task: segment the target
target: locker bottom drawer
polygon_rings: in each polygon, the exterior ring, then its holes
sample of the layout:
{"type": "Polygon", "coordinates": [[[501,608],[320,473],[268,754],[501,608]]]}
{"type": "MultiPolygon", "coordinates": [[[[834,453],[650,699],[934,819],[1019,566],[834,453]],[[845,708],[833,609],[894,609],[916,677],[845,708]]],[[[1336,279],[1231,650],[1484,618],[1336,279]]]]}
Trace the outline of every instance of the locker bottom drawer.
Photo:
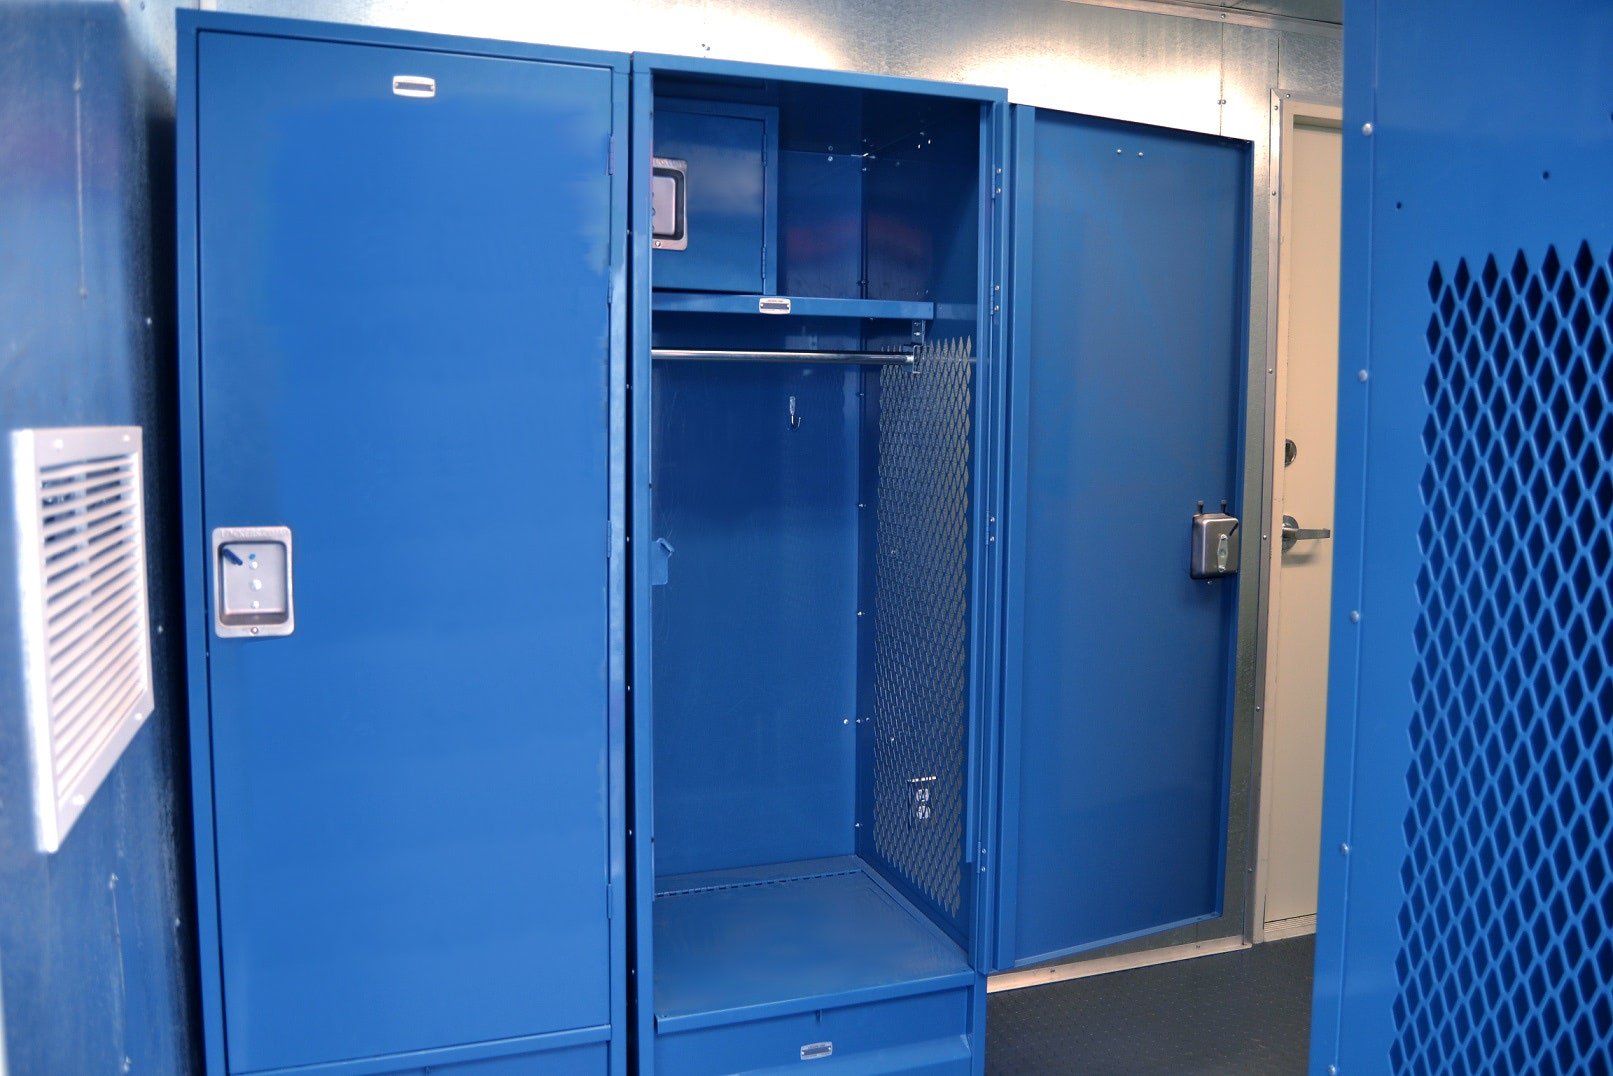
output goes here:
{"type": "Polygon", "coordinates": [[[973,1051],[984,1047],[983,1036],[972,1035],[972,987],[958,988],[732,1024],[658,1033],[655,1046],[658,1076],[693,1076],[747,1072],[798,1072],[805,1076],[818,1073],[863,1074],[902,1073],[967,1076],[972,1070],[973,1051]]]}

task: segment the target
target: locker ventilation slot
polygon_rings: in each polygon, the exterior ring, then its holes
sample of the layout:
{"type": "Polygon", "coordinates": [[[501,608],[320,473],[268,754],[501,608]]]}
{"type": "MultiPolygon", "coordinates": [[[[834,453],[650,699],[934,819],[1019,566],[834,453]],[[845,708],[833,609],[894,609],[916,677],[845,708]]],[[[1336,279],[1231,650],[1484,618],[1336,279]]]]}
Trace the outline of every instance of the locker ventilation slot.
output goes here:
{"type": "Polygon", "coordinates": [[[954,920],[960,913],[967,722],[967,617],[972,368],[972,346],[967,340],[925,346],[913,367],[881,369],[880,383],[875,651],[874,843],[877,855],[954,920]]]}
{"type": "Polygon", "coordinates": [[[27,709],[38,847],[54,852],[152,708],[141,481],[141,436],[138,427],[15,430],[12,440],[27,709]]]}
{"type": "Polygon", "coordinates": [[[1613,375],[1609,296],[1613,289],[1613,261],[1582,245],[1566,257],[1549,248],[1542,257],[1435,266],[1428,281],[1434,308],[1426,333],[1432,361],[1425,383],[1429,414],[1421,436],[1427,459],[1422,481],[1421,559],[1406,834],[1392,1066],[1400,1072],[1605,1071],[1613,1044],[1613,636],[1609,630],[1613,584],[1613,375]]]}

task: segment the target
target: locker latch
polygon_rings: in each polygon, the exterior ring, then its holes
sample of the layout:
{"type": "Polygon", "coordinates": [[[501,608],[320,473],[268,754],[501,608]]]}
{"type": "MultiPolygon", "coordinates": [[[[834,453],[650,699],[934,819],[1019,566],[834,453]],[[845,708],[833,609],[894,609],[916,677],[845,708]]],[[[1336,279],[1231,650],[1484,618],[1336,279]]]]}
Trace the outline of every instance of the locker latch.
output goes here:
{"type": "Polygon", "coordinates": [[[288,527],[217,527],[212,534],[214,581],[215,631],[220,638],[282,636],[293,634],[294,624],[291,532],[288,527]]]}
{"type": "Polygon", "coordinates": [[[1223,500],[1220,512],[1204,512],[1204,502],[1199,502],[1197,511],[1192,518],[1190,554],[1190,576],[1196,579],[1210,579],[1232,575],[1238,573],[1240,548],[1239,520],[1226,512],[1227,503],[1223,500]]]}

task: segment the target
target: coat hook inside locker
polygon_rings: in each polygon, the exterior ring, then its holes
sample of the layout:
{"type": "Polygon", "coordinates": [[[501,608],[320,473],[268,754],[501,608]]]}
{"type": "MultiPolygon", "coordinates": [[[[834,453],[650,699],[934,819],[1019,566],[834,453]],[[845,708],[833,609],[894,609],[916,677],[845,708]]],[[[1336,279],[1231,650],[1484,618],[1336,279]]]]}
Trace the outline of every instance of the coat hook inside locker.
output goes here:
{"type": "Polygon", "coordinates": [[[800,417],[797,411],[797,402],[796,397],[792,395],[788,401],[788,424],[790,429],[793,430],[800,428],[800,417]]]}

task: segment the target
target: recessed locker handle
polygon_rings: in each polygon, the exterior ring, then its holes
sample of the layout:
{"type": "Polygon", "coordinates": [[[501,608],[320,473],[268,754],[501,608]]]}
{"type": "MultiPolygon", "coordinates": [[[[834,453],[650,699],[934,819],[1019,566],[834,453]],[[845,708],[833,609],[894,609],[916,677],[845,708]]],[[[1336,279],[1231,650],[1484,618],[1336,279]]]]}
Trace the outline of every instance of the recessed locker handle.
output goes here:
{"type": "Polygon", "coordinates": [[[407,75],[399,74],[392,77],[392,91],[396,96],[419,98],[433,98],[436,92],[436,83],[434,78],[427,76],[407,75]]]}
{"type": "Polygon", "coordinates": [[[292,537],[290,529],[284,526],[218,527],[212,532],[213,562],[214,628],[218,638],[260,638],[290,635],[294,632],[292,537]]]}

